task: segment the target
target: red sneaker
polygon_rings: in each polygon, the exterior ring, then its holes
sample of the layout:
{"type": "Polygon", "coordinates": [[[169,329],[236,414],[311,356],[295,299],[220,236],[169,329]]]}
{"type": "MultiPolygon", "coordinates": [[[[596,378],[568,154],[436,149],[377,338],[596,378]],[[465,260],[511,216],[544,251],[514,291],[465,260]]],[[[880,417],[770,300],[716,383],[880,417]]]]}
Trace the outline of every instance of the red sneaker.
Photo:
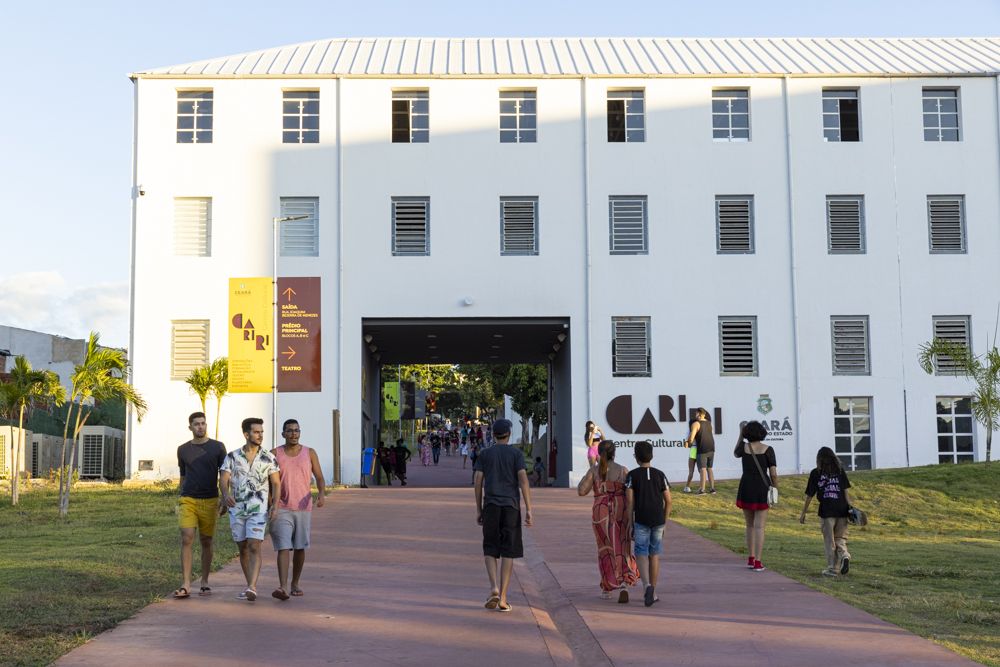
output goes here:
{"type": "Polygon", "coordinates": [[[748,556],[747,567],[749,569],[753,569],[755,564],[755,560],[751,555],[749,558],[748,556]]]}
{"type": "Polygon", "coordinates": [[[760,560],[754,560],[753,571],[758,572],[766,570],[766,569],[762,564],[760,560]]]}

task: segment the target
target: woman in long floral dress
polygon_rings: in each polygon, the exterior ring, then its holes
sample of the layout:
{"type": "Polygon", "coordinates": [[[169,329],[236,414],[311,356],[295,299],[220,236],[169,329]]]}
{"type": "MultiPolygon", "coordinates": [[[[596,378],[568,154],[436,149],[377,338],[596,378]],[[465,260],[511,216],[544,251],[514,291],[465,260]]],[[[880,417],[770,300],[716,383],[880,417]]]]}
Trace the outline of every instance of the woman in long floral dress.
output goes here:
{"type": "Polygon", "coordinates": [[[628,472],[627,468],[614,462],[615,446],[614,441],[606,440],[600,443],[598,460],[585,475],[578,486],[578,494],[583,497],[593,491],[594,497],[592,520],[598,553],[598,566],[601,578],[600,586],[603,598],[610,599],[613,590],[619,590],[618,602],[628,603],[628,588],[639,579],[635,559],[631,549],[632,534],[630,525],[625,514],[626,504],[624,483],[628,472]]]}
{"type": "Polygon", "coordinates": [[[421,462],[423,466],[429,466],[431,463],[431,447],[425,435],[421,434],[418,438],[417,445],[421,462]]]}

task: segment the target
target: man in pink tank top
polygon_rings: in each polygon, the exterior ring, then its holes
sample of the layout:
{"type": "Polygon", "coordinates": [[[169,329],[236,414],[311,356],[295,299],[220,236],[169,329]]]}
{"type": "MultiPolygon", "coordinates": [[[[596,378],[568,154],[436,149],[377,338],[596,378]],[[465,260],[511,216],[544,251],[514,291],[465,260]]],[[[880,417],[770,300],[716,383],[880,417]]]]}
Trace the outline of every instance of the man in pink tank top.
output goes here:
{"type": "Polygon", "coordinates": [[[277,599],[286,600],[291,596],[304,596],[299,584],[305,560],[305,550],[309,545],[313,500],[311,490],[311,480],[315,476],[318,492],[315,507],[322,507],[325,502],[325,483],[315,450],[300,444],[301,431],[299,423],[293,419],[284,421],[282,435],[286,443],[272,452],[279,465],[281,482],[281,492],[277,504],[277,513],[271,523],[270,531],[274,548],[277,553],[277,566],[280,586],[271,595],[277,599]],[[292,577],[290,590],[288,586],[288,574],[290,554],[292,562],[292,577]]]}

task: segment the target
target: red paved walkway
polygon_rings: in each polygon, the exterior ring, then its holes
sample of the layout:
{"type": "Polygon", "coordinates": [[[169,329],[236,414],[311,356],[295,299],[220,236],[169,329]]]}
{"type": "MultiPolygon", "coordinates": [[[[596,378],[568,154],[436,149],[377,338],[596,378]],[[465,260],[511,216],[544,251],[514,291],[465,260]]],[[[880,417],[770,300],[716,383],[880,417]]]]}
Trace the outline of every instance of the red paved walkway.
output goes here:
{"type": "Polygon", "coordinates": [[[443,458],[437,470],[411,466],[411,487],[338,490],[314,516],[312,545],[303,580],[307,596],[281,603],[267,596],[277,581],[269,543],[256,604],[234,600],[243,579],[235,562],[213,577],[214,597],[162,601],[64,657],[58,665],[412,665],[704,665],[708,667],[804,666],[818,664],[935,666],[974,665],[945,649],[772,572],[747,572],[740,557],[672,523],[667,530],[668,549],[657,606],[644,608],[638,586],[629,606],[599,599],[588,501],[564,489],[536,489],[536,527],[526,529],[526,557],[517,564],[510,599],[515,611],[504,615],[481,608],[487,592],[468,473],[456,469],[456,459],[443,458]],[[421,482],[454,483],[458,488],[420,488],[421,482]]]}

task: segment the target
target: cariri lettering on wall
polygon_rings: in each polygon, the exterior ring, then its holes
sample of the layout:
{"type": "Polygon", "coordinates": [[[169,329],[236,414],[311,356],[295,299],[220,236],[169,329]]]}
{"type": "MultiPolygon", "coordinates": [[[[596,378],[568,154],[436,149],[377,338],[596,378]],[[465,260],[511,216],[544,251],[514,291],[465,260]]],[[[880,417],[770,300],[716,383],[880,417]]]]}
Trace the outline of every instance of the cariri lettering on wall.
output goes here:
{"type": "Polygon", "coordinates": [[[272,390],[272,346],[273,324],[272,281],[270,277],[229,278],[229,334],[228,338],[229,388],[230,393],[266,393],[272,390]]]}

